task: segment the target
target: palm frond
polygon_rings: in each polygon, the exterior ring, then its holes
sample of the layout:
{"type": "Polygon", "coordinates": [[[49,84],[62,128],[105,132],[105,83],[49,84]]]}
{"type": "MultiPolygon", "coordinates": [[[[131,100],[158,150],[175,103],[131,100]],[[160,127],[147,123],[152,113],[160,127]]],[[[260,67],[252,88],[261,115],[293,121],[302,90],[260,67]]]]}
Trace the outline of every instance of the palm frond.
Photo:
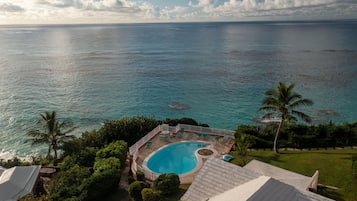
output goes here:
{"type": "Polygon", "coordinates": [[[312,120],[310,116],[302,112],[294,110],[292,110],[291,113],[297,116],[302,119],[306,122],[310,123],[312,120]]]}
{"type": "Polygon", "coordinates": [[[259,108],[258,111],[265,111],[263,110],[268,111],[273,111],[277,110],[277,107],[273,106],[263,106],[259,108]]]}
{"type": "Polygon", "coordinates": [[[295,108],[299,106],[306,105],[304,106],[309,106],[313,105],[313,101],[309,99],[301,99],[299,100],[298,100],[294,102],[289,105],[290,108],[295,108]]]}

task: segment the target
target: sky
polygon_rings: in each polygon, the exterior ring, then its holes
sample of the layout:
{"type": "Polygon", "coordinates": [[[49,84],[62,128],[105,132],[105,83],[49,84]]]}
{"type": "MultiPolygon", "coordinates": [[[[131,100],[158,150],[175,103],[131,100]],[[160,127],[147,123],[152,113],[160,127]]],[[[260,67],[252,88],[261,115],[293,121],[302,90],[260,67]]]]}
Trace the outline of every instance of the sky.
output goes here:
{"type": "Polygon", "coordinates": [[[351,19],[357,19],[357,0],[0,0],[0,24],[74,24],[97,23],[114,23],[157,22],[191,22],[214,21],[251,21],[274,20],[328,20],[351,19]]]}

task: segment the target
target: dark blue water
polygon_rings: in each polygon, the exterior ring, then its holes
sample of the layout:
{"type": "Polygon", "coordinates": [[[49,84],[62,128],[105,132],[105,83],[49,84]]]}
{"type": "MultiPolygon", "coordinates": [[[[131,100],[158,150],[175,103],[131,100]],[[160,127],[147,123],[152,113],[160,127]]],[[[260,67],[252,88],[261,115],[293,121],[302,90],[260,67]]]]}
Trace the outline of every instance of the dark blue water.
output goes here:
{"type": "Polygon", "coordinates": [[[39,118],[39,113],[46,111],[56,110],[59,116],[72,121],[79,127],[76,134],[99,127],[103,121],[128,116],[143,115],[159,119],[172,118],[191,117],[202,123],[206,123],[213,127],[228,129],[234,129],[240,124],[254,124],[251,119],[260,115],[257,111],[261,104],[265,91],[277,85],[280,81],[296,83],[296,91],[315,102],[314,106],[302,110],[313,116],[316,123],[332,120],[336,122],[353,122],[357,120],[357,22],[301,23],[267,23],[199,23],[107,25],[49,26],[0,26],[0,158],[15,154],[23,156],[39,150],[25,142],[25,133],[33,128],[39,118]],[[179,102],[187,105],[188,109],[178,110],[168,107],[173,102],[179,102]]]}

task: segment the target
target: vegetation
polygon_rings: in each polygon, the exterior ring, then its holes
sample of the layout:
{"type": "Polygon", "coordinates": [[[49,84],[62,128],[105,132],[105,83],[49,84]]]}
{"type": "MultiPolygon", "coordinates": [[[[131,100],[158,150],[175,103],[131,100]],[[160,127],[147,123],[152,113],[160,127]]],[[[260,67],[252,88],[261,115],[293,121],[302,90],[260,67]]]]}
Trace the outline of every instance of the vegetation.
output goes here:
{"type": "Polygon", "coordinates": [[[357,154],[355,155],[353,155],[352,158],[352,173],[354,178],[357,179],[357,154]]]}
{"type": "Polygon", "coordinates": [[[52,149],[54,152],[54,158],[53,158],[55,167],[57,164],[57,160],[58,156],[57,149],[58,151],[60,145],[68,140],[74,136],[70,135],[67,135],[73,131],[74,131],[75,127],[73,127],[72,123],[64,122],[58,122],[55,111],[51,111],[53,112],[45,112],[45,114],[40,114],[42,118],[38,123],[42,125],[43,127],[43,131],[37,130],[33,130],[28,132],[27,135],[28,135],[33,138],[32,139],[32,145],[41,144],[46,144],[48,145],[48,149],[47,158],[50,158],[51,152],[52,149]],[[67,129],[64,131],[62,130],[67,129]]]}
{"type": "MultiPolygon", "coordinates": [[[[328,148],[345,147],[357,146],[357,123],[351,124],[347,123],[340,125],[330,123],[325,125],[311,125],[313,126],[294,124],[289,124],[281,129],[279,147],[280,149],[285,148],[307,149],[318,148],[324,149],[328,148]]],[[[272,146],[272,142],[274,138],[274,134],[273,125],[268,125],[264,127],[257,126],[239,125],[236,131],[236,139],[241,133],[249,135],[251,139],[255,142],[250,148],[263,149],[270,149],[272,146]]]]}
{"type": "Polygon", "coordinates": [[[119,159],[120,159],[120,164],[123,164],[121,165],[123,168],[126,160],[128,147],[126,142],[121,140],[122,141],[116,141],[111,143],[107,146],[97,152],[96,155],[97,158],[106,158],[115,157],[119,159]]]}
{"type": "Polygon", "coordinates": [[[141,201],[143,200],[141,192],[142,192],[142,190],[150,186],[146,183],[142,181],[135,181],[129,185],[128,191],[130,196],[136,201],[141,201]]]}
{"type": "Polygon", "coordinates": [[[153,188],[158,191],[159,191],[161,195],[165,195],[166,196],[171,195],[177,192],[179,188],[180,182],[178,174],[170,173],[168,174],[161,174],[153,183],[153,188]]]}
{"type": "Polygon", "coordinates": [[[81,200],[83,199],[81,198],[80,198],[82,190],[80,187],[81,184],[84,179],[90,177],[91,174],[88,168],[77,166],[79,165],[75,165],[68,170],[61,173],[60,176],[57,181],[52,184],[49,189],[51,198],[55,201],[64,200],[71,198],[79,197],[77,198],[81,200]]]}
{"type": "Polygon", "coordinates": [[[185,118],[176,119],[172,119],[168,118],[163,121],[163,123],[168,124],[170,126],[175,126],[179,124],[185,124],[197,126],[208,127],[210,127],[206,124],[198,123],[197,121],[191,118],[183,117],[185,118]]]}
{"type": "Polygon", "coordinates": [[[103,127],[98,131],[102,141],[101,144],[108,144],[113,141],[120,140],[127,142],[129,147],[139,140],[140,138],[144,136],[158,126],[161,122],[152,118],[144,117],[133,117],[131,118],[123,118],[119,120],[114,120],[105,122],[103,127]]]}
{"type": "Polygon", "coordinates": [[[138,181],[144,181],[145,180],[145,176],[143,172],[141,170],[137,170],[136,173],[137,182],[138,181]]]}
{"type": "Polygon", "coordinates": [[[266,97],[263,101],[262,106],[258,111],[268,111],[262,118],[267,118],[276,117],[281,118],[275,135],[273,149],[276,154],[278,152],[277,145],[278,138],[280,130],[283,126],[284,122],[296,121],[298,117],[307,122],[311,122],[311,117],[300,111],[294,109],[302,105],[311,105],[314,103],[308,99],[303,99],[301,95],[293,91],[295,86],[294,83],[288,86],[284,83],[280,82],[276,89],[269,90],[265,92],[266,97]]]}
{"type": "Polygon", "coordinates": [[[157,192],[150,188],[146,188],[142,189],[141,193],[143,201],[156,201],[160,200],[160,197],[158,193],[157,192]]]}
{"type": "MultiPolygon", "coordinates": [[[[343,200],[350,201],[354,201],[357,196],[357,179],[353,177],[352,170],[352,162],[351,157],[357,154],[357,150],[351,149],[336,149],[332,150],[296,151],[283,151],[279,154],[269,151],[249,151],[246,159],[248,162],[253,159],[256,159],[273,165],[279,167],[308,176],[312,176],[316,170],[319,170],[319,183],[330,186],[339,188],[336,190],[329,188],[319,188],[318,193],[330,198],[341,201],[343,200]]],[[[236,156],[231,162],[239,165],[243,164],[242,158],[238,156],[238,151],[230,153],[236,156]]]]}
{"type": "Polygon", "coordinates": [[[20,199],[20,201],[52,201],[49,195],[42,195],[38,197],[34,198],[33,195],[29,195],[25,196],[26,197],[20,199]]]}
{"type": "Polygon", "coordinates": [[[245,163],[245,158],[248,152],[248,148],[250,148],[254,143],[254,142],[248,134],[236,132],[235,135],[236,142],[235,140],[236,146],[236,150],[238,154],[242,157],[243,161],[244,165],[245,163]]]}
{"type": "MultiPolygon", "coordinates": [[[[145,201],[158,200],[165,200],[169,199],[170,201],[170,197],[173,196],[178,195],[176,194],[182,195],[182,191],[180,191],[180,182],[179,177],[177,174],[173,173],[168,173],[170,174],[162,174],[157,178],[154,180],[151,189],[149,184],[145,183],[145,181],[143,181],[137,180],[131,183],[128,190],[130,197],[134,199],[136,201],[141,200],[145,201]]],[[[140,177],[145,175],[143,175],[142,176],[140,172],[140,177]]]]}
{"type": "MultiPolygon", "coordinates": [[[[56,181],[51,184],[49,189],[51,197],[54,201],[71,200],[80,200],[78,201],[87,200],[96,200],[116,190],[120,179],[120,175],[122,164],[121,160],[126,157],[127,145],[125,141],[115,141],[101,149],[99,149],[95,154],[91,153],[98,148],[89,148],[84,152],[75,153],[73,156],[67,155],[60,166],[64,168],[56,181]],[[97,156],[92,164],[90,164],[81,157],[88,155],[91,156],[97,156]],[[87,164],[91,166],[81,166],[84,164],[87,164]]],[[[92,158],[88,160],[92,162],[92,158]]]]}

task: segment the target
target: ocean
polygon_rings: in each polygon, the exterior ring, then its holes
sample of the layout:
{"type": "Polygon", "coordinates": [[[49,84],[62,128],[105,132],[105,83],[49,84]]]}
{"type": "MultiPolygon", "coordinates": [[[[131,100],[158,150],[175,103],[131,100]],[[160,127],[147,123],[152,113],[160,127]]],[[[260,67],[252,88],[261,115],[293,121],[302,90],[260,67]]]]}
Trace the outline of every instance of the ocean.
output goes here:
{"type": "Polygon", "coordinates": [[[34,154],[42,153],[45,147],[33,147],[27,142],[26,132],[35,128],[42,112],[56,110],[61,121],[72,121],[78,128],[73,134],[80,136],[82,132],[100,128],[103,121],[141,115],[159,119],[189,117],[216,128],[233,129],[242,124],[255,124],[252,119],[261,115],[257,111],[261,104],[266,90],[273,88],[280,82],[295,83],[297,92],[314,101],[314,106],[300,109],[312,116],[315,124],[332,121],[338,123],[357,121],[357,21],[338,21],[336,22],[269,22],[213,23],[124,24],[92,25],[14,26],[0,26],[0,158],[7,159],[16,156],[24,157],[34,154]]]}

